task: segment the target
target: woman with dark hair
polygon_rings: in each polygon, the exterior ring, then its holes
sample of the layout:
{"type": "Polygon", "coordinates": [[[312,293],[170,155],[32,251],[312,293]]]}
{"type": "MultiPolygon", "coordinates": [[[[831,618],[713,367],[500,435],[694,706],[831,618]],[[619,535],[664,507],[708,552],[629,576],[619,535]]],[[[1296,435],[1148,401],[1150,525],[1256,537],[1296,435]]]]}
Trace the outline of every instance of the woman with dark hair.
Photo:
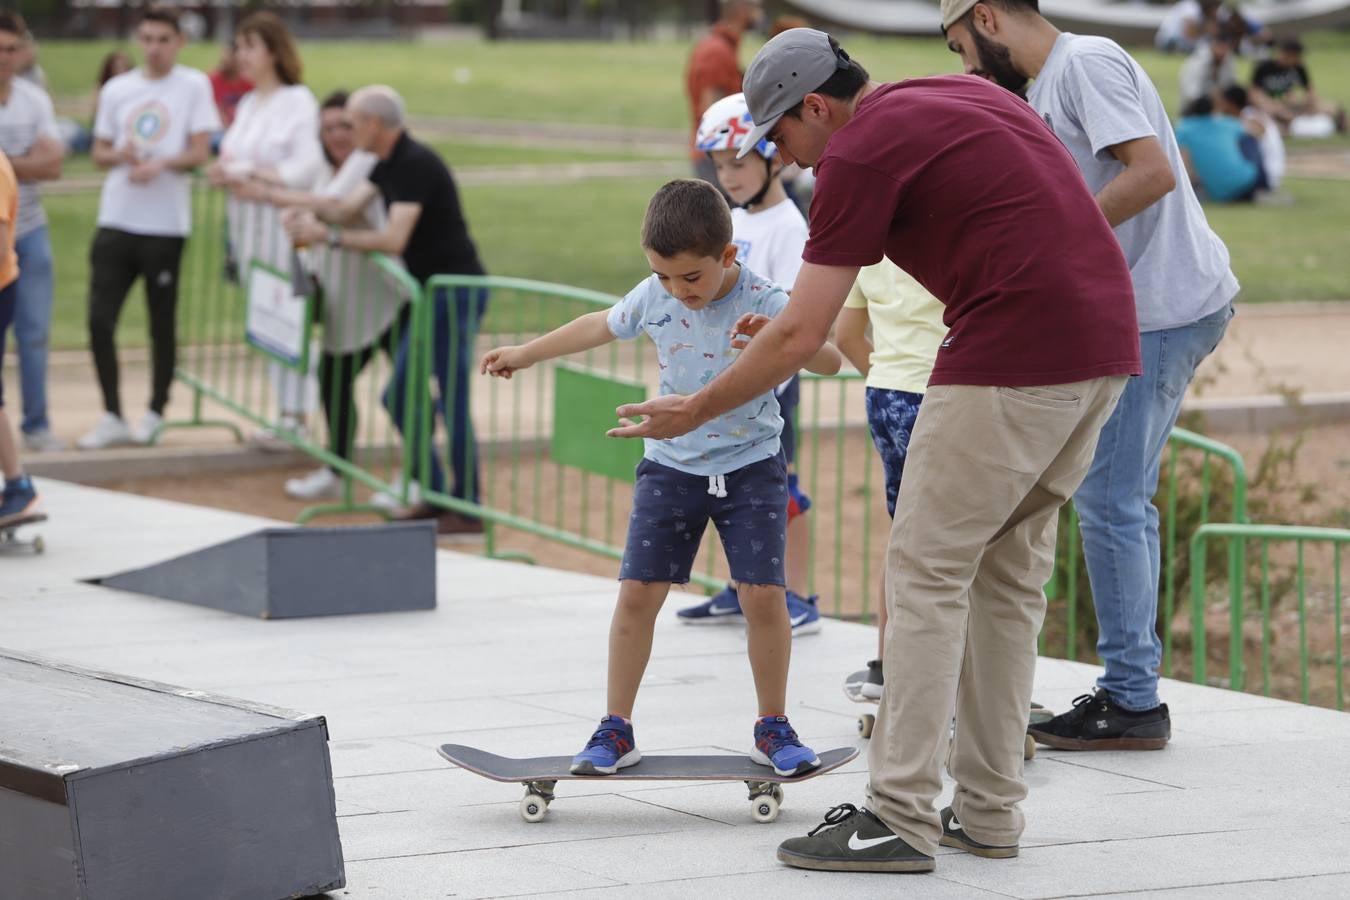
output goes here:
{"type": "MultiPolygon", "coordinates": [[[[408,296],[397,283],[373,262],[372,255],[317,245],[301,251],[307,269],[314,274],[321,292],[322,354],[319,364],[320,397],[325,411],[331,452],[340,459],[351,460],[356,431],[355,380],[379,349],[392,359],[408,322],[408,296]]],[[[365,182],[378,160],[375,154],[355,149],[351,121],[346,112],[347,92],[339,90],[326,97],[321,107],[319,135],[325,162],[305,190],[284,189],[255,180],[237,191],[238,196],[288,209],[282,218],[335,208],[365,182]]],[[[285,493],[296,499],[310,501],[339,496],[342,484],[335,470],[325,466],[285,482],[285,493]]],[[[377,196],[344,228],[383,228],[387,219],[383,201],[377,196]]]]}
{"type": "MultiPolygon", "coordinates": [[[[210,168],[211,184],[230,188],[234,193],[228,208],[230,242],[244,282],[255,261],[286,273],[291,267],[292,249],[274,206],[250,198],[258,188],[308,188],[324,162],[319,141],[319,107],[312,93],[301,82],[302,69],[295,44],[284,24],[274,13],[264,11],[251,14],[241,22],[235,34],[236,58],[240,73],[255,86],[240,102],[234,119],[221,141],[219,161],[210,168]]],[[[304,436],[308,413],[315,408],[317,389],[312,374],[307,377],[274,363],[270,373],[277,396],[279,422],[284,429],[304,436]]],[[[268,431],[255,436],[255,444],[265,449],[286,449],[290,446],[268,431]]]]}

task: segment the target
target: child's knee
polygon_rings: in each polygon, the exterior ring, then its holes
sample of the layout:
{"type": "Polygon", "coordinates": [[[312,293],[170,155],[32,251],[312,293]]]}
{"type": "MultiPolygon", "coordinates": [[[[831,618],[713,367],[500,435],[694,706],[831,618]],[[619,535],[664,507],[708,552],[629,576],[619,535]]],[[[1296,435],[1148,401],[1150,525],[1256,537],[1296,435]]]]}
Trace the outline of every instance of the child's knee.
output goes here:
{"type": "Polygon", "coordinates": [[[781,614],[786,615],[786,595],[784,586],[777,584],[750,584],[742,582],[738,584],[738,597],[743,613],[748,620],[759,616],[781,614]]]}

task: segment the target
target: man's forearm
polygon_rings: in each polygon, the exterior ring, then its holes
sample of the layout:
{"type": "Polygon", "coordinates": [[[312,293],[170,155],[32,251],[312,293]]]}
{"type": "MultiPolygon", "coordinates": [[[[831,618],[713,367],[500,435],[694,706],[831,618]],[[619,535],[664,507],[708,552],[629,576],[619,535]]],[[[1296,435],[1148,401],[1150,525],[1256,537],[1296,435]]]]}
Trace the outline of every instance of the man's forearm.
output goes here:
{"type": "Polygon", "coordinates": [[[10,161],[17,180],[21,182],[33,182],[59,179],[61,174],[62,155],[58,153],[42,152],[23,156],[12,157],[10,161]]]}
{"type": "Polygon", "coordinates": [[[771,390],[798,372],[819,348],[822,342],[817,341],[813,347],[809,338],[787,329],[781,319],[777,319],[753,338],[736,361],[691,398],[700,418],[705,421],[732,410],[771,390]]]}
{"type": "Polygon", "coordinates": [[[1158,201],[1175,187],[1175,178],[1169,167],[1166,171],[1154,168],[1141,169],[1128,166],[1115,178],[1104,186],[1096,195],[1096,199],[1109,224],[1114,228],[1134,217],[1158,201]]]}
{"type": "Polygon", "coordinates": [[[342,248],[352,250],[383,253],[392,256],[401,256],[404,249],[404,243],[387,228],[382,230],[364,229],[337,229],[338,242],[342,248]]]}

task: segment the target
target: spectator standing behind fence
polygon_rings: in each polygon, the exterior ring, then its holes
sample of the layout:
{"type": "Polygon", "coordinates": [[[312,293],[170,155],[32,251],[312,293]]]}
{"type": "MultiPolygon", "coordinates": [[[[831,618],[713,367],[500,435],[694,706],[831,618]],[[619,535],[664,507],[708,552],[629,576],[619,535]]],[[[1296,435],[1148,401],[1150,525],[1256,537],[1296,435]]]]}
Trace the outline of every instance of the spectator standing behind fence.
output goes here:
{"type": "MultiPolygon", "coordinates": [[[[19,185],[13,168],[4,154],[0,152],[0,361],[4,357],[7,333],[14,318],[17,298],[15,288],[18,272],[14,229],[19,207],[19,185]]],[[[23,470],[13,428],[5,409],[3,377],[3,366],[0,366],[0,472],[4,479],[3,490],[0,494],[0,525],[36,510],[39,499],[31,480],[23,470]]]]}
{"type": "Polygon", "coordinates": [[[176,321],[181,255],[192,224],[190,171],[208,161],[210,136],[220,128],[207,79],[201,71],[177,64],[177,56],[185,44],[176,10],[149,6],[135,30],[144,64],[112,79],[100,92],[93,153],[95,165],[110,170],[103,183],[95,236],[90,253],[89,328],[91,350],[106,412],[77,443],[80,449],[97,449],[122,444],[151,442],[161,426],[176,363],[176,321]],[[115,335],[118,320],[129,290],[139,277],[143,282],[148,310],[152,363],[149,408],[134,427],[123,418],[115,335]]]}
{"type": "MultiPolygon", "coordinates": [[[[363,186],[345,199],[340,208],[320,211],[328,225],[303,218],[287,223],[293,240],[310,244],[327,243],[330,247],[383,253],[401,258],[412,276],[424,286],[435,275],[486,275],[468,230],[453,177],[439,155],[407,134],[404,100],[389,87],[377,84],[354,92],[348,106],[358,149],[372,152],[380,159],[363,186]],[[357,211],[379,193],[388,209],[388,224],[377,230],[359,230],[340,227],[357,211]]],[[[462,287],[451,290],[439,287],[424,300],[431,304],[432,370],[439,388],[438,408],[449,428],[449,463],[453,479],[450,495],[477,504],[480,496],[478,456],[471,419],[469,377],[473,353],[472,341],[488,305],[487,289],[462,287]]],[[[404,436],[405,446],[417,448],[421,438],[406,409],[411,364],[409,335],[405,332],[399,344],[394,371],[383,400],[404,436]]],[[[435,518],[440,534],[471,536],[483,533],[479,518],[418,502],[404,512],[403,518],[435,518]]],[[[436,452],[431,452],[429,487],[434,492],[446,492],[445,475],[436,452]]]]}
{"type": "MultiPolygon", "coordinates": [[[[221,140],[220,159],[210,170],[211,183],[238,191],[252,181],[284,188],[306,188],[324,162],[318,137],[319,125],[318,104],[310,90],[301,83],[302,69],[295,43],[281,20],[272,12],[253,13],[241,22],[234,39],[240,72],[256,85],[240,102],[234,121],[221,140]]],[[[261,263],[284,273],[292,269],[293,249],[281,225],[278,211],[272,205],[233,196],[228,206],[229,236],[242,280],[247,283],[252,263],[261,263]]],[[[308,414],[317,406],[317,384],[312,374],[297,373],[274,361],[268,368],[276,398],[281,429],[306,437],[308,414]]],[[[254,435],[251,442],[262,449],[287,449],[289,445],[268,429],[254,435]]]]}
{"type": "Polygon", "coordinates": [[[691,111],[690,152],[695,176],[721,189],[714,168],[708,156],[695,147],[697,132],[704,114],[711,105],[722,98],[741,91],[743,74],[737,56],[742,35],[760,22],[764,14],[761,0],[721,0],[719,18],[695,45],[691,53],[685,73],[685,85],[691,111]]]}
{"type": "MultiPolygon", "coordinates": [[[[321,243],[300,251],[310,272],[314,273],[320,288],[323,350],[319,365],[320,398],[326,413],[330,450],[340,459],[351,460],[356,426],[354,382],[376,351],[381,349],[393,360],[408,320],[407,294],[367,254],[332,248],[321,243]]],[[[322,102],[320,117],[320,139],[326,162],[307,192],[290,190],[255,183],[245,190],[246,197],[288,209],[282,216],[284,225],[316,210],[337,210],[342,200],[365,184],[378,159],[373,153],[355,149],[352,126],[346,108],[348,93],[337,90],[322,102]]],[[[308,501],[338,496],[342,485],[336,471],[326,466],[285,482],[286,495],[308,501]]],[[[382,201],[375,196],[346,225],[352,228],[381,229],[387,217],[382,201]]]]}
{"type": "MultiPolygon", "coordinates": [[[[222,47],[219,61],[216,68],[209,73],[214,101],[224,129],[228,129],[233,123],[239,103],[255,86],[240,73],[233,44],[228,42],[222,47]]],[[[213,150],[218,150],[221,135],[215,138],[213,150]]]]}
{"type": "Polygon", "coordinates": [[[49,96],[33,82],[17,77],[27,29],[18,14],[0,10],[0,149],[6,154],[19,181],[19,213],[13,225],[20,276],[14,287],[16,294],[14,333],[18,351],[22,409],[21,428],[25,450],[38,451],[61,449],[64,445],[52,433],[47,407],[47,360],[53,300],[53,261],[46,216],[39,199],[38,182],[60,178],[64,149],[49,96]]]}

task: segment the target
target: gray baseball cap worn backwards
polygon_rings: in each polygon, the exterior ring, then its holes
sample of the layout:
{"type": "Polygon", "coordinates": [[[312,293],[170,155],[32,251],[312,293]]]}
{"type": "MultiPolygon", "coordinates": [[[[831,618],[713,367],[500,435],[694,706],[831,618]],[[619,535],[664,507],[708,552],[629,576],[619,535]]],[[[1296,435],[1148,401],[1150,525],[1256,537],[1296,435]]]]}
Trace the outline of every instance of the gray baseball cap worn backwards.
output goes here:
{"type": "Polygon", "coordinates": [[[745,156],[772,130],[784,113],[801,103],[805,96],[821,86],[838,70],[849,67],[850,57],[842,50],[833,50],[827,33],[807,28],[794,28],[783,32],[765,44],[755,57],[747,71],[743,83],[745,96],[754,126],[737,157],[745,156]]]}

